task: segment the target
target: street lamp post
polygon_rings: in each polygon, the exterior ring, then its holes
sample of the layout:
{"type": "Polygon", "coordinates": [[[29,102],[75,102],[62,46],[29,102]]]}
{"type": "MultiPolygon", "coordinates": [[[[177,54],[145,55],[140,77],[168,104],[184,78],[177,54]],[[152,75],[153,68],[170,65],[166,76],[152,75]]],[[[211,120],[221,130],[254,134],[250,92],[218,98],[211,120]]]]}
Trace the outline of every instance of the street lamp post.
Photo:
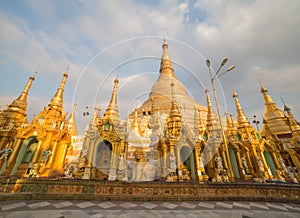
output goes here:
{"type": "Polygon", "coordinates": [[[234,69],[236,67],[233,65],[228,68],[228,69],[223,72],[219,74],[219,73],[223,66],[227,63],[228,59],[226,57],[221,63],[218,69],[214,75],[213,77],[211,70],[210,60],[206,59],[206,64],[208,68],[210,76],[211,83],[216,106],[217,108],[217,113],[220,126],[221,130],[221,133],[223,141],[223,146],[226,152],[226,157],[227,161],[224,160],[225,166],[226,169],[230,180],[232,182],[234,181],[234,177],[232,173],[231,167],[231,163],[228,149],[227,140],[224,131],[223,125],[221,120],[220,109],[219,105],[216,91],[214,83],[215,79],[219,78],[226,73],[234,69]]]}

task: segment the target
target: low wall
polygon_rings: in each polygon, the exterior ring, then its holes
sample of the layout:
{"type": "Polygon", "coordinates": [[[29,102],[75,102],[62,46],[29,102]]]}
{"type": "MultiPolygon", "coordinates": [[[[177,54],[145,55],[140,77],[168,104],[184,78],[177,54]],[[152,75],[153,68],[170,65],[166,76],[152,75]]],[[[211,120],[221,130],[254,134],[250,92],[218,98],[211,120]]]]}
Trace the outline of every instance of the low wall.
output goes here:
{"type": "Polygon", "coordinates": [[[213,183],[207,183],[201,184],[189,182],[190,183],[170,183],[156,182],[134,183],[102,181],[73,180],[61,179],[57,180],[45,179],[0,179],[0,200],[50,200],[59,199],[64,200],[68,199],[77,200],[95,200],[132,201],[136,200],[141,201],[193,201],[220,200],[224,201],[228,200],[233,201],[266,201],[287,202],[300,203],[300,185],[296,184],[274,184],[268,183],[264,184],[252,183],[227,183],[223,184],[213,183]]]}

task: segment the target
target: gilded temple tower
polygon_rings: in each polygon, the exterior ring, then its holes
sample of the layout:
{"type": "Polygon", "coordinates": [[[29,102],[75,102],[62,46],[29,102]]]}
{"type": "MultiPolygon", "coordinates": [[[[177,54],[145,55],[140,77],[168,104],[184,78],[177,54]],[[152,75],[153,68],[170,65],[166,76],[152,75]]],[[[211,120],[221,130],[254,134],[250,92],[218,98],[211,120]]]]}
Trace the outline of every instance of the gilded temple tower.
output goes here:
{"type": "Polygon", "coordinates": [[[68,75],[68,72],[64,72],[63,78],[57,91],[51,100],[48,106],[37,116],[35,120],[26,127],[19,131],[14,144],[14,149],[8,161],[8,166],[6,172],[7,175],[25,176],[26,177],[30,176],[43,177],[50,177],[63,176],[64,174],[65,157],[71,141],[66,122],[66,115],[63,111],[63,95],[64,89],[68,75]]]}
{"type": "Polygon", "coordinates": [[[127,180],[127,160],[128,144],[125,140],[125,132],[120,123],[119,116],[117,101],[117,96],[119,80],[117,76],[114,81],[114,86],[110,102],[106,110],[102,119],[102,124],[99,129],[102,140],[98,146],[96,152],[100,160],[104,157],[108,157],[108,162],[106,162],[106,166],[108,178],[108,180],[127,180]],[[107,155],[104,155],[103,151],[107,151],[107,155]]]}
{"type": "Polygon", "coordinates": [[[17,98],[10,104],[0,112],[0,175],[2,175],[6,170],[8,163],[8,159],[13,151],[17,133],[20,129],[28,124],[27,117],[27,99],[28,93],[34,79],[35,79],[35,75],[32,75],[29,79],[24,89],[18,98],[17,98]]]}
{"type": "MultiPolygon", "coordinates": [[[[265,144],[260,142],[260,136],[258,132],[251,126],[239,102],[237,93],[233,91],[233,97],[235,102],[237,115],[238,142],[242,143],[242,146],[233,146],[234,151],[239,172],[241,178],[247,179],[247,171],[252,174],[253,177],[260,177],[261,171],[266,179],[272,179],[273,177],[271,173],[270,168],[266,161],[265,154],[267,152],[265,148],[265,144]]],[[[274,149],[269,149],[273,157],[273,158],[268,161],[276,162],[276,157],[274,149]]]]}
{"type": "Polygon", "coordinates": [[[208,89],[206,89],[205,92],[208,111],[207,112],[207,118],[206,129],[204,133],[204,139],[206,144],[206,148],[202,154],[203,159],[204,163],[207,163],[206,168],[206,172],[211,179],[216,179],[223,170],[223,162],[221,157],[220,156],[219,149],[221,142],[221,131],[217,117],[213,109],[208,89]],[[215,159],[217,160],[219,161],[215,161],[215,159]]]}
{"type": "Polygon", "coordinates": [[[32,75],[29,79],[24,89],[18,98],[17,97],[14,101],[1,111],[0,116],[0,150],[4,149],[5,148],[11,148],[15,137],[17,133],[17,129],[23,126],[28,124],[27,117],[27,101],[28,93],[31,87],[32,83],[35,78],[35,75],[32,75]]]}
{"type": "Polygon", "coordinates": [[[295,140],[299,132],[297,125],[297,122],[293,122],[292,116],[287,113],[287,115],[280,109],[278,107],[272,99],[268,93],[267,89],[261,85],[261,92],[263,95],[265,107],[264,121],[262,133],[262,136],[266,138],[273,138],[277,146],[280,151],[280,154],[285,161],[289,165],[293,168],[296,168],[299,173],[300,169],[300,165],[299,144],[296,139],[296,143],[293,143],[293,136],[295,140]]]}
{"type": "Polygon", "coordinates": [[[106,178],[107,175],[105,174],[106,170],[107,169],[103,169],[103,167],[98,160],[99,159],[96,153],[97,146],[100,142],[102,140],[99,131],[100,125],[101,127],[100,114],[100,108],[94,108],[93,116],[89,124],[88,128],[85,132],[82,150],[79,158],[79,162],[77,166],[78,170],[76,174],[78,178],[89,179],[101,179],[99,180],[106,178]]]}

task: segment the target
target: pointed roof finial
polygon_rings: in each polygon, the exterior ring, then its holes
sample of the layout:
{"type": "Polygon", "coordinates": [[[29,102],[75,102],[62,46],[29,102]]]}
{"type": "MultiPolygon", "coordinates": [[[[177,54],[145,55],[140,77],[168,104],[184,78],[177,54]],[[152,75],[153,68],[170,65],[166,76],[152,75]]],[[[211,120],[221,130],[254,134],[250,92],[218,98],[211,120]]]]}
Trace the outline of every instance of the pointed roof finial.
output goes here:
{"type": "Polygon", "coordinates": [[[286,105],[282,97],[280,97],[281,100],[284,106],[284,111],[288,113],[288,111],[289,113],[291,109],[286,105]]]}
{"type": "Polygon", "coordinates": [[[171,85],[172,104],[170,114],[170,118],[172,119],[174,117],[181,117],[178,107],[175,101],[175,97],[174,88],[175,84],[173,83],[173,79],[170,85],[171,85]]]}
{"type": "Polygon", "coordinates": [[[164,41],[162,45],[163,51],[162,57],[161,58],[160,73],[163,74],[168,75],[172,77],[176,77],[174,73],[174,71],[171,60],[168,53],[168,45],[166,41],[166,39],[164,36],[164,41]]]}
{"type": "Polygon", "coordinates": [[[135,108],[134,118],[133,122],[131,126],[132,130],[138,135],[142,136],[142,134],[139,123],[138,118],[138,110],[139,109],[135,108]]]}
{"type": "Polygon", "coordinates": [[[16,127],[19,127],[24,120],[26,119],[27,107],[27,99],[29,91],[32,85],[33,80],[35,79],[35,75],[33,74],[29,79],[25,87],[19,97],[17,98],[2,111],[2,114],[6,114],[6,118],[7,117],[13,118],[16,124],[16,127]]]}
{"type": "Polygon", "coordinates": [[[247,117],[246,116],[241,106],[237,97],[239,96],[237,94],[234,90],[233,92],[233,97],[235,101],[236,108],[237,114],[237,121],[239,126],[249,126],[250,124],[247,117]]]}
{"type": "Polygon", "coordinates": [[[260,78],[257,77],[257,79],[260,85],[261,89],[261,93],[266,93],[268,91],[263,85],[260,79],[260,78]]]}
{"type": "Polygon", "coordinates": [[[218,121],[217,117],[213,109],[211,101],[209,94],[209,91],[207,87],[205,90],[206,95],[207,109],[208,107],[207,116],[207,122],[206,126],[209,132],[210,131],[211,131],[213,127],[217,127],[218,123],[217,121],[218,121]]]}
{"type": "Polygon", "coordinates": [[[118,86],[119,80],[117,75],[114,81],[114,86],[112,94],[109,105],[108,106],[104,114],[104,118],[107,118],[111,120],[117,124],[119,123],[119,114],[117,102],[117,98],[118,86]]]}
{"type": "Polygon", "coordinates": [[[70,116],[67,121],[67,122],[69,133],[72,136],[77,136],[78,134],[76,122],[75,116],[76,114],[76,109],[77,105],[75,102],[72,108],[72,112],[70,116]]]}
{"type": "Polygon", "coordinates": [[[58,89],[57,90],[57,91],[53,97],[50,103],[49,104],[50,107],[52,107],[56,108],[61,111],[62,111],[63,99],[63,95],[64,89],[66,82],[66,81],[68,77],[68,73],[67,71],[63,74],[63,78],[58,89]]]}

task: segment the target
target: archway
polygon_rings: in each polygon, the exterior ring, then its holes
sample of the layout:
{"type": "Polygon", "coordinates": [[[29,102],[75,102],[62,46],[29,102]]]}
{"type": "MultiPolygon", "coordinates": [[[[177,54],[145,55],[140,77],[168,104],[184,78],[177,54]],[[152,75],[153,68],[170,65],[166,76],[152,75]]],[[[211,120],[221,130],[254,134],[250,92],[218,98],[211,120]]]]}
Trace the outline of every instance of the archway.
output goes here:
{"type": "Polygon", "coordinates": [[[276,176],[276,169],[272,158],[269,152],[265,150],[263,153],[268,166],[270,167],[271,172],[273,176],[276,176]]]}
{"type": "MultiPolygon", "coordinates": [[[[37,147],[38,141],[36,136],[30,136],[24,140],[20,149],[14,166],[12,170],[10,175],[11,175],[15,174],[20,164],[28,164],[31,162],[37,147]]],[[[30,165],[27,171],[28,173],[30,169],[30,165]]]]}
{"type": "Polygon", "coordinates": [[[234,174],[234,178],[238,178],[239,180],[240,176],[238,166],[235,154],[233,149],[229,146],[228,145],[229,154],[231,162],[232,169],[234,174]]]}
{"type": "Polygon", "coordinates": [[[108,178],[109,171],[111,162],[112,154],[112,145],[109,141],[103,140],[105,141],[101,141],[96,147],[96,150],[93,163],[94,167],[94,176],[93,174],[94,179],[105,180],[109,179],[108,178]]]}
{"type": "Polygon", "coordinates": [[[108,141],[104,141],[106,140],[102,141],[97,145],[95,157],[95,166],[106,166],[110,164],[111,157],[112,151],[112,144],[108,141]]]}
{"type": "Polygon", "coordinates": [[[181,147],[180,152],[180,157],[182,162],[184,166],[186,166],[190,173],[190,176],[192,180],[194,180],[196,179],[195,174],[196,169],[195,171],[194,155],[193,151],[189,146],[185,145],[181,147]]]}

